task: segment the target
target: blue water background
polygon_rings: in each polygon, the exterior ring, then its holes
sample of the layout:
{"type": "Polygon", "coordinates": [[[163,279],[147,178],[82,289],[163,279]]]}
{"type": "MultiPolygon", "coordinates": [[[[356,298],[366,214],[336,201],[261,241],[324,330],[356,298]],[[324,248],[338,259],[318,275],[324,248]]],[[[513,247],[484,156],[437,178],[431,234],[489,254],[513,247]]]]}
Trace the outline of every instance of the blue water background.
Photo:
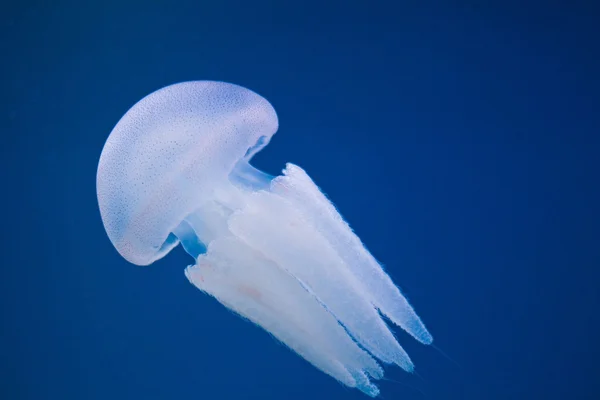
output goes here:
{"type": "Polygon", "coordinates": [[[280,117],[280,131],[255,160],[255,166],[276,175],[289,160],[303,167],[328,195],[411,300],[433,334],[439,350],[420,345],[399,330],[394,331],[414,360],[420,379],[390,366],[381,385],[383,399],[600,399],[599,292],[599,88],[598,13],[589,2],[564,2],[561,6],[499,2],[495,5],[406,2],[241,2],[196,1],[16,2],[3,4],[0,14],[0,159],[2,230],[0,269],[0,399],[206,399],[365,399],[360,392],[346,389],[302,360],[260,329],[232,314],[189,284],[182,273],[190,258],[180,249],[150,267],[134,267],[119,257],[104,232],[96,202],[95,177],[98,159],[106,137],[123,113],[143,96],[163,86],[185,80],[211,79],[233,82],[257,91],[271,101],[280,117]]]}

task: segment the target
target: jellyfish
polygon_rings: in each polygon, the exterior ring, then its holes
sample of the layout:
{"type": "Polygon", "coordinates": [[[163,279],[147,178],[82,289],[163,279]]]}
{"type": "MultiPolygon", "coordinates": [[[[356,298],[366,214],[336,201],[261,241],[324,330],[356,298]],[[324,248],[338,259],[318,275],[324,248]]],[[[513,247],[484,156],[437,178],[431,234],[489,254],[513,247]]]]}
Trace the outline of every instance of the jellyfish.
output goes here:
{"type": "Polygon", "coordinates": [[[414,365],[382,317],[386,317],[422,343],[431,344],[432,337],[405,297],[319,188],[301,167],[288,163],[280,176],[271,176],[249,164],[253,156],[268,144],[279,127],[276,112],[268,101],[251,90],[229,83],[209,81],[192,81],[167,86],[143,98],[122,117],[110,134],[103,148],[97,171],[97,194],[101,216],[108,237],[120,255],[133,264],[146,266],[163,257],[179,244],[195,261],[185,269],[186,278],[196,287],[242,317],[261,327],[317,368],[343,384],[375,397],[380,391],[373,381],[384,377],[381,363],[397,365],[410,373],[414,365]]]}

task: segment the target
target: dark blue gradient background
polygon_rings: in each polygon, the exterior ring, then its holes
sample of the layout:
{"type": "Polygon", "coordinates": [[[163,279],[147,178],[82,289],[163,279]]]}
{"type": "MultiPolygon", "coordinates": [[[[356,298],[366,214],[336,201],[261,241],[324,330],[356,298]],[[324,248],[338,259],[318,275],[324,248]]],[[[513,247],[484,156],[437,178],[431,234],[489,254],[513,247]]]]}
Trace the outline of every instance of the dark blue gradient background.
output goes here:
{"type": "Polygon", "coordinates": [[[421,379],[390,367],[381,385],[382,399],[600,399],[599,336],[599,152],[598,95],[599,85],[598,12],[583,3],[514,6],[409,2],[225,3],[218,1],[12,2],[0,7],[0,155],[2,230],[0,269],[0,399],[293,399],[366,399],[359,392],[343,388],[254,326],[237,317],[190,285],[182,273],[190,259],[180,249],[150,267],[132,266],[120,258],[105,235],[96,202],[95,179],[98,158],[108,133],[129,107],[151,91],[178,81],[206,79],[230,81],[255,90],[270,100],[280,115],[280,132],[255,160],[255,166],[276,175],[288,160],[302,166],[324,190],[410,298],[436,339],[435,343],[452,361],[434,348],[422,346],[397,329],[400,340],[415,361],[421,379]]]}

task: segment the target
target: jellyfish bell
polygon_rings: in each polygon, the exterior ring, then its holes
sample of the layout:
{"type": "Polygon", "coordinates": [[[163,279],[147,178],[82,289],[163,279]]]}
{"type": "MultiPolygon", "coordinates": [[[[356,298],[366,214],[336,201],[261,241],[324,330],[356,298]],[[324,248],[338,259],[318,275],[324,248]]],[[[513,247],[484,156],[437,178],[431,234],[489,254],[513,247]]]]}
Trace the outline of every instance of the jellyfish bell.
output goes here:
{"type": "Polygon", "coordinates": [[[232,182],[262,184],[266,175],[247,164],[253,155],[268,143],[278,126],[277,114],[268,101],[250,90],[232,84],[220,82],[184,82],[161,89],[142,99],[125,114],[114,128],[105,144],[98,167],[97,186],[99,206],[106,231],[114,246],[125,259],[137,265],[147,265],[162,257],[179,243],[173,235],[175,231],[184,232],[187,224],[179,226],[184,219],[214,194],[230,175],[232,182]]]}
{"type": "Polygon", "coordinates": [[[147,265],[159,259],[180,243],[196,262],[184,271],[190,282],[229,308],[268,331],[316,367],[348,386],[357,388],[373,397],[380,392],[370,380],[382,378],[383,372],[376,360],[396,364],[410,372],[414,365],[381,317],[380,312],[421,342],[429,345],[432,337],[403,295],[333,206],[302,168],[288,163],[281,176],[273,177],[253,167],[248,161],[266,145],[278,128],[277,115],[269,102],[254,92],[236,85],[220,82],[197,81],[181,83],[158,90],[134,105],[113,129],[103,149],[98,168],[97,191],[102,220],[110,240],[121,255],[134,264],[147,265]]]}

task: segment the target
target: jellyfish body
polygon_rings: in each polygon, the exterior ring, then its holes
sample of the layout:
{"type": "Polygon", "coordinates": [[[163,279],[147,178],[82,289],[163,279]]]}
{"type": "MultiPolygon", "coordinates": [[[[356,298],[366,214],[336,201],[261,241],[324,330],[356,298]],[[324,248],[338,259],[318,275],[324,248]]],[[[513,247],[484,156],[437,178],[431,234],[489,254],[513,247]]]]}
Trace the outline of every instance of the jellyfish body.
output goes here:
{"type": "Polygon", "coordinates": [[[376,360],[396,364],[410,372],[414,366],[380,315],[385,315],[420,342],[430,344],[432,337],[400,291],[304,170],[288,163],[281,176],[273,177],[254,168],[249,162],[253,155],[265,146],[279,127],[276,113],[268,101],[248,89],[222,82],[197,81],[172,85],[150,94],[131,108],[113,129],[104,147],[98,167],[97,192],[102,219],[109,238],[122,256],[134,264],[147,265],[162,257],[180,243],[196,262],[184,272],[190,282],[232,310],[263,328],[319,369],[346,385],[357,388],[373,397],[380,392],[370,380],[382,378],[384,372],[376,360]]]}

